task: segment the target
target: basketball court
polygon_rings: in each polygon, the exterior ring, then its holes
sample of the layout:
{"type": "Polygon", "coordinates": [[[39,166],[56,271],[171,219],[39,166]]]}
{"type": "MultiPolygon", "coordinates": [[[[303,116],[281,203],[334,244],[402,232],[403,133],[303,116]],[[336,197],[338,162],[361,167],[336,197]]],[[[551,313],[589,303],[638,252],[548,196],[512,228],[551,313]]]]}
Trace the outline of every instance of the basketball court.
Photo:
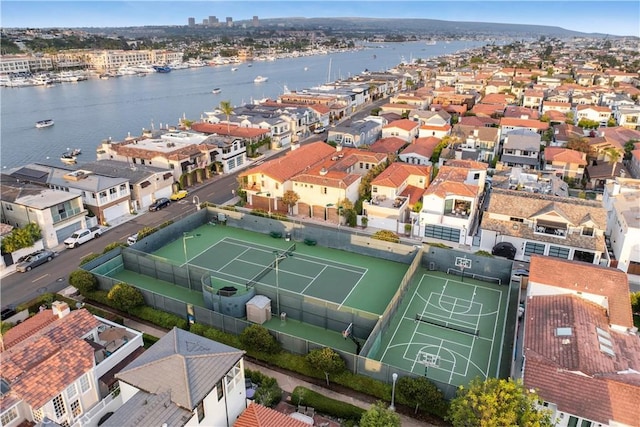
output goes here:
{"type": "MultiPolygon", "coordinates": [[[[455,386],[468,384],[470,380],[478,376],[485,378],[499,375],[501,353],[510,288],[459,275],[451,275],[439,272],[421,272],[419,269],[410,288],[388,328],[382,335],[379,357],[368,356],[412,373],[425,376],[430,379],[455,386]]],[[[470,260],[457,262],[465,263],[465,268],[471,268],[470,260]]]]}

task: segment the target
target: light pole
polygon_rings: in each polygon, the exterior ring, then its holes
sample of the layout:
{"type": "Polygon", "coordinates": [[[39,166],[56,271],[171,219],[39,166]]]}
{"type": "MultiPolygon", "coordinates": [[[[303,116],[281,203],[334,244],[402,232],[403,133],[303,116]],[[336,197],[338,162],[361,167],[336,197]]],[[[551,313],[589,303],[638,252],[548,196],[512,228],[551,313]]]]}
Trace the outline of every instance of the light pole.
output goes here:
{"type": "Polygon", "coordinates": [[[393,383],[392,384],[392,394],[391,403],[388,410],[395,411],[395,407],[394,403],[395,399],[395,388],[398,375],[397,373],[393,373],[392,376],[393,383]]]}
{"type": "Polygon", "coordinates": [[[192,203],[195,205],[196,205],[196,210],[200,210],[201,209],[199,197],[196,194],[195,196],[194,194],[192,203]]]}
{"type": "Polygon", "coordinates": [[[187,251],[186,240],[189,239],[200,236],[200,234],[190,235],[189,236],[187,232],[183,232],[183,248],[185,260],[186,269],[187,273],[187,278],[189,289],[190,290],[192,290],[191,285],[189,267],[189,260],[187,255],[187,251]]]}

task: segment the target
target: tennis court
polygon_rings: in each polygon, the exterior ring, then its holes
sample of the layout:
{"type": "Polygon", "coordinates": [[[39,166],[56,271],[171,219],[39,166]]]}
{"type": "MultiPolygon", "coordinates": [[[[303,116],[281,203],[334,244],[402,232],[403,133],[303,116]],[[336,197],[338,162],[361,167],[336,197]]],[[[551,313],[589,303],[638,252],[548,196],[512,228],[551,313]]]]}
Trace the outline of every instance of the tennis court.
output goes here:
{"type": "Polygon", "coordinates": [[[478,376],[485,378],[498,375],[510,287],[492,284],[469,278],[463,278],[430,271],[415,276],[415,283],[406,295],[387,331],[383,332],[378,360],[416,374],[423,375],[430,379],[457,386],[468,384],[470,380],[478,376]]]}
{"type": "Polygon", "coordinates": [[[341,306],[348,303],[349,297],[361,282],[367,273],[367,268],[341,263],[296,252],[296,244],[292,244],[286,250],[228,237],[217,242],[188,261],[191,265],[197,265],[210,270],[214,281],[218,278],[248,286],[253,286],[257,283],[333,302],[341,306]],[[326,286],[332,282],[335,286],[326,286]]]}

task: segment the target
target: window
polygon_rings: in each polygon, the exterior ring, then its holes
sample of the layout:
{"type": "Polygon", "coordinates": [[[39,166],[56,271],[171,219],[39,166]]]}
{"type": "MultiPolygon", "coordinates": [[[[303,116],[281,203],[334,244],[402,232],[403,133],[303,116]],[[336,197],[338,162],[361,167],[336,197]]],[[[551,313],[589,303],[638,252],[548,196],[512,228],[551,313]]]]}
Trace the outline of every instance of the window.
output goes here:
{"type": "Polygon", "coordinates": [[[510,221],[514,222],[518,222],[523,223],[524,221],[524,219],[523,218],[511,217],[510,216],[510,221]]]}
{"type": "Polygon", "coordinates": [[[585,251],[575,250],[573,259],[575,260],[589,263],[593,263],[594,257],[594,253],[585,251]]]}
{"type": "Polygon", "coordinates": [[[0,417],[0,424],[4,426],[5,426],[18,417],[18,413],[14,406],[7,411],[3,413],[0,417]]]}
{"type": "Polygon", "coordinates": [[[109,189],[109,194],[112,195],[116,194],[117,192],[118,191],[114,188],[110,188],[112,189],[109,189]]]}
{"type": "Polygon", "coordinates": [[[570,416],[567,425],[569,427],[577,427],[578,423],[578,418],[574,417],[575,416],[570,416]]]}
{"type": "Polygon", "coordinates": [[[549,248],[549,252],[548,255],[552,257],[555,257],[564,259],[568,259],[570,250],[569,248],[565,248],[551,245],[549,248]]]}
{"type": "Polygon", "coordinates": [[[478,180],[480,177],[480,173],[474,173],[474,180],[478,180]]]}
{"type": "Polygon", "coordinates": [[[71,410],[71,415],[72,413],[73,418],[75,418],[79,417],[82,413],[82,409],[78,400],[76,400],[72,402],[70,406],[71,410]]]}
{"type": "Polygon", "coordinates": [[[88,378],[88,374],[84,374],[81,378],[80,376],[80,388],[82,393],[85,393],[91,389],[91,385],[88,378]]]}
{"type": "Polygon", "coordinates": [[[537,254],[544,255],[545,247],[545,245],[531,242],[527,242],[525,246],[524,256],[529,256],[533,254],[537,254]]]}
{"type": "Polygon", "coordinates": [[[72,383],[67,387],[66,392],[67,398],[70,400],[77,395],[77,388],[75,383],[72,383]]]}
{"type": "Polygon", "coordinates": [[[594,228],[592,227],[583,227],[582,230],[582,235],[585,236],[594,236],[594,228]]]}
{"type": "Polygon", "coordinates": [[[42,421],[44,417],[44,413],[42,408],[40,408],[36,410],[32,410],[32,411],[34,422],[38,423],[42,421]]]}
{"type": "Polygon", "coordinates": [[[219,401],[223,398],[224,394],[224,393],[222,381],[221,379],[216,385],[217,395],[218,401],[219,401]]]}
{"type": "Polygon", "coordinates": [[[57,395],[53,400],[53,404],[56,417],[59,418],[66,414],[66,408],[63,400],[62,395],[57,395]]]}
{"type": "Polygon", "coordinates": [[[372,189],[372,193],[377,193],[378,191],[377,186],[373,186],[372,189]]]}
{"type": "Polygon", "coordinates": [[[327,194],[327,187],[322,187],[322,194],[327,194]]]}
{"type": "Polygon", "coordinates": [[[204,403],[202,400],[198,405],[196,409],[199,423],[203,420],[205,416],[204,409],[204,403]]]}

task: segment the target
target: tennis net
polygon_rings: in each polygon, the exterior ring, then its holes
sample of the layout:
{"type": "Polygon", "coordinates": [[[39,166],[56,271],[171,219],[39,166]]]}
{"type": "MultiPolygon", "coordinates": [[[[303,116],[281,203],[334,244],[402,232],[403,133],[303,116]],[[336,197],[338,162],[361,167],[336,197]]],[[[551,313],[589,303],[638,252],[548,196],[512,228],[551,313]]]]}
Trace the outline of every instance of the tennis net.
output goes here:
{"type": "Polygon", "coordinates": [[[266,267],[250,280],[246,283],[246,288],[252,287],[253,286],[257,283],[265,276],[276,266],[277,260],[274,260],[266,266],[266,267]]]}
{"type": "Polygon", "coordinates": [[[420,321],[420,322],[433,325],[440,327],[471,335],[478,336],[480,331],[443,321],[432,319],[427,318],[420,315],[416,314],[415,318],[416,322],[420,321]]]}

